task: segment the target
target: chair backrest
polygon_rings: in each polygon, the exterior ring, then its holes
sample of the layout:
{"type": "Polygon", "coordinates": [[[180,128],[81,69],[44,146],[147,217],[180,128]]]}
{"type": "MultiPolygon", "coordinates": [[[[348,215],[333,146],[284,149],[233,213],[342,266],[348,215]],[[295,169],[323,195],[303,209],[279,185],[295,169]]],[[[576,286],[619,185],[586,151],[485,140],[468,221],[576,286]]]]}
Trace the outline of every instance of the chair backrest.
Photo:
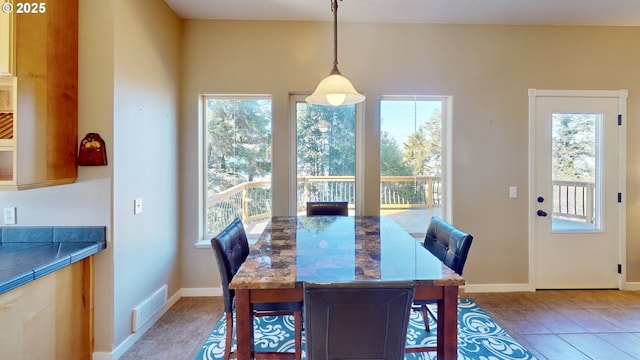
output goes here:
{"type": "Polygon", "coordinates": [[[464,266],[466,262],[467,256],[473,239],[472,235],[462,231],[438,217],[433,216],[428,227],[423,246],[426,248],[446,265],[460,275],[462,275],[464,266]]]}
{"type": "Polygon", "coordinates": [[[211,243],[218,265],[224,300],[225,312],[231,312],[233,308],[233,299],[235,294],[233,290],[229,288],[229,284],[238,270],[249,254],[249,246],[244,227],[240,219],[236,218],[223,230],[217,235],[211,239],[211,243]]]}
{"type": "Polygon", "coordinates": [[[336,201],[332,202],[324,201],[319,201],[317,202],[307,202],[307,216],[325,215],[329,215],[348,216],[348,201],[336,201]]]}
{"type": "Polygon", "coordinates": [[[404,358],[407,329],[415,287],[413,282],[400,281],[396,282],[380,282],[370,281],[330,284],[304,283],[304,305],[307,359],[312,360],[339,359],[365,359],[396,360],[404,358]]]}

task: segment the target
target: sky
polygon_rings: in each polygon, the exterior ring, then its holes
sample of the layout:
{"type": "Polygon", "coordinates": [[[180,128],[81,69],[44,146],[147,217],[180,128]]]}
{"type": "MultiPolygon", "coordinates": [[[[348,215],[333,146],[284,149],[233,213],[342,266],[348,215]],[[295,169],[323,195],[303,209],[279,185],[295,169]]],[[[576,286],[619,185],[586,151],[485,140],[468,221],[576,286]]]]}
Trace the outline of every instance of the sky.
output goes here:
{"type": "Polygon", "coordinates": [[[418,120],[416,126],[419,127],[429,120],[434,110],[442,107],[442,102],[429,100],[419,100],[415,102],[412,100],[382,100],[380,106],[381,120],[381,131],[387,131],[397,142],[400,147],[414,131],[414,119],[418,120]]]}

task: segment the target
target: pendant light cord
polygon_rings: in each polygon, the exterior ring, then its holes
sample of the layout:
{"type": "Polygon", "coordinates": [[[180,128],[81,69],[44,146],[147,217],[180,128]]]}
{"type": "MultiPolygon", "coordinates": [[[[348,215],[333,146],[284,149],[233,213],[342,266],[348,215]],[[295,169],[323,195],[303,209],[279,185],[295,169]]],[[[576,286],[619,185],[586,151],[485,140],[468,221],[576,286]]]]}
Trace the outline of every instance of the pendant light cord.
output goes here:
{"type": "MultiPolygon", "coordinates": [[[[414,106],[413,110],[414,120],[414,144],[413,149],[414,163],[416,160],[416,148],[419,144],[418,140],[417,123],[417,96],[414,95],[414,106]]],[[[414,191],[418,192],[417,191],[417,179],[418,173],[417,175],[415,170],[414,173],[414,191]]],[[[421,165],[420,168],[422,167],[421,165]]]]}
{"type": "Polygon", "coordinates": [[[340,71],[338,70],[337,43],[337,17],[338,5],[337,0],[331,0],[331,8],[332,12],[334,15],[334,56],[333,67],[330,73],[330,75],[341,75],[340,71]]]}

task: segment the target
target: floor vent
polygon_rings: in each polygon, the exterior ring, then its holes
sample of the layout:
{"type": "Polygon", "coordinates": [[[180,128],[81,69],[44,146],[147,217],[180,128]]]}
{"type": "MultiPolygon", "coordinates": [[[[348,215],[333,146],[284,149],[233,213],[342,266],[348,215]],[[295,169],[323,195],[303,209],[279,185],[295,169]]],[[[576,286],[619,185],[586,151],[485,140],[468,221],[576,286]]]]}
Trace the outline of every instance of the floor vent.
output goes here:
{"type": "Polygon", "coordinates": [[[160,288],[156,292],[134,308],[132,312],[132,332],[136,332],[166,304],[167,300],[167,285],[164,285],[160,288]]]}

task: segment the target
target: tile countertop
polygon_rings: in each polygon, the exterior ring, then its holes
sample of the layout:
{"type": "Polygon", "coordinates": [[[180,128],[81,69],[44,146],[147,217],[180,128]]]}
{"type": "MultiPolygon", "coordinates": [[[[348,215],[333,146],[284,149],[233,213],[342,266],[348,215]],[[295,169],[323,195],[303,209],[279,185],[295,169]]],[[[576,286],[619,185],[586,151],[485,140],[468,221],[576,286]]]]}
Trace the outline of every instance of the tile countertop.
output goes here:
{"type": "Polygon", "coordinates": [[[2,294],[97,253],[106,248],[106,226],[67,227],[10,227],[0,227],[0,294],[2,294]]]}

